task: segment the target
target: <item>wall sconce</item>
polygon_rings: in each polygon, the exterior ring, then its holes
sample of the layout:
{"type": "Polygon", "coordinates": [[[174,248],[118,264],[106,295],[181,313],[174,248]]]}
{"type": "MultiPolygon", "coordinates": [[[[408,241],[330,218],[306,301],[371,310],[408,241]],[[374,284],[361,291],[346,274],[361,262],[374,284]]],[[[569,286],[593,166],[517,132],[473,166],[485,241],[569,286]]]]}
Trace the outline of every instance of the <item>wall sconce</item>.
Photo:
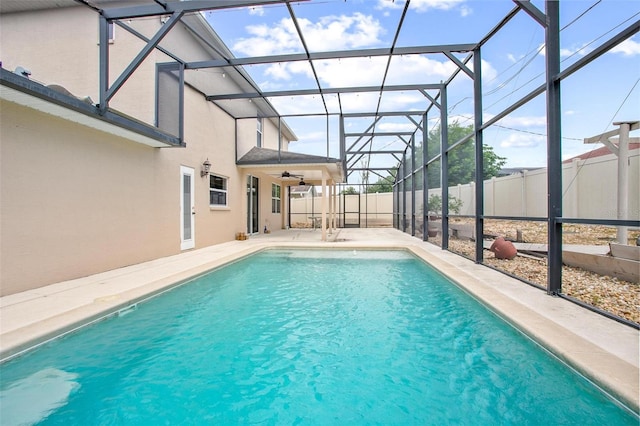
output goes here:
{"type": "Polygon", "coordinates": [[[203,164],[202,163],[201,177],[205,177],[205,176],[209,175],[211,164],[207,158],[203,164]]]}

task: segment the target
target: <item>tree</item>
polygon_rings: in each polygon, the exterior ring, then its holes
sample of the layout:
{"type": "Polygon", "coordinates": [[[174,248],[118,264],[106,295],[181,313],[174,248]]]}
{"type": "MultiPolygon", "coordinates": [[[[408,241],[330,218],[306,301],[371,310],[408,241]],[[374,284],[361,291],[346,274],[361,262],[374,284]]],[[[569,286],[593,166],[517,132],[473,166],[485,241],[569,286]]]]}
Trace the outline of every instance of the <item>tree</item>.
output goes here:
{"type": "MultiPolygon", "coordinates": [[[[428,200],[427,208],[428,212],[438,215],[442,213],[442,197],[438,194],[432,194],[428,200]]],[[[462,206],[463,202],[458,198],[449,194],[448,210],[450,214],[458,214],[462,206]]]]}
{"type": "MultiPolygon", "coordinates": [[[[448,153],[448,182],[449,186],[468,183],[475,180],[475,142],[472,138],[448,153]]],[[[498,175],[499,170],[503,167],[507,159],[496,154],[491,146],[483,145],[483,181],[498,175]]],[[[461,126],[457,120],[448,125],[448,139],[450,144],[454,143],[473,132],[473,125],[461,126]]],[[[428,160],[440,154],[440,125],[432,129],[428,135],[428,160]]],[[[436,161],[429,166],[427,179],[430,188],[440,188],[440,161],[436,161]]],[[[416,148],[416,164],[422,161],[422,145],[416,148]]],[[[419,188],[423,188],[420,181],[419,188]]]]}
{"type": "Polygon", "coordinates": [[[348,195],[359,194],[359,193],[354,187],[350,186],[344,190],[339,193],[348,195]]]}
{"type": "Polygon", "coordinates": [[[393,185],[395,181],[395,173],[392,173],[392,175],[381,178],[377,181],[371,185],[366,188],[366,193],[376,193],[393,192],[393,185]]]}

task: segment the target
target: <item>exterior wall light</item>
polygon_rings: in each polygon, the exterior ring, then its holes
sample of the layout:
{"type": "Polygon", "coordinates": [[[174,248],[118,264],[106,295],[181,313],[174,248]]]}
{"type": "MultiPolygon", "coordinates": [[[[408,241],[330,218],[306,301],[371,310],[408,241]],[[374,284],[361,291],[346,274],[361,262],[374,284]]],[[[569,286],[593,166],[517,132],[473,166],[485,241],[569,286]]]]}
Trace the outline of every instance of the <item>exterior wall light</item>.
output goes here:
{"type": "Polygon", "coordinates": [[[207,158],[203,164],[202,163],[201,177],[204,177],[209,175],[211,164],[207,158]]]}

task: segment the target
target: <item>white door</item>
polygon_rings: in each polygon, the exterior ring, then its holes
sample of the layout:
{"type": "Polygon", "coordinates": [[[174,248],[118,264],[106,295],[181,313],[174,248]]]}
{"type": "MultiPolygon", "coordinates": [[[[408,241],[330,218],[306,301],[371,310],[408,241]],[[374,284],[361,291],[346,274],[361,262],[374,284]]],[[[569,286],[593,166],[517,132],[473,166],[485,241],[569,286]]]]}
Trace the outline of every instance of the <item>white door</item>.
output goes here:
{"type": "Polygon", "coordinates": [[[181,250],[191,249],[195,246],[194,231],[195,214],[194,199],[194,169],[192,168],[181,166],[180,171],[180,186],[181,190],[180,195],[180,216],[181,238],[181,250]]]}

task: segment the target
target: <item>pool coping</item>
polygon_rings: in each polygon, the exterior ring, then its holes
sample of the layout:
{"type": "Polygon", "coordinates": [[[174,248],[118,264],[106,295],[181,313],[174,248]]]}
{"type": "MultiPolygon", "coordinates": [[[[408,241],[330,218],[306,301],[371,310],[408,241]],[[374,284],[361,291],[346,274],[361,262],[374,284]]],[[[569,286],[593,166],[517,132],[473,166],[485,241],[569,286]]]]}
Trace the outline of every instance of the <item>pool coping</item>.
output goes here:
{"type": "Polygon", "coordinates": [[[357,230],[342,230],[327,243],[305,239],[318,234],[290,234],[271,238],[267,236],[225,243],[119,269],[0,298],[0,361],[10,359],[38,345],[90,323],[115,314],[124,309],[212,270],[266,249],[352,249],[367,250],[404,249],[431,265],[476,299],[638,414],[640,410],[638,354],[639,331],[587,310],[559,297],[553,297],[516,279],[394,230],[385,230],[382,235],[391,239],[376,239],[377,232],[366,233],[367,237],[359,238],[357,230]],[[338,235],[351,238],[338,239],[338,235]]]}

